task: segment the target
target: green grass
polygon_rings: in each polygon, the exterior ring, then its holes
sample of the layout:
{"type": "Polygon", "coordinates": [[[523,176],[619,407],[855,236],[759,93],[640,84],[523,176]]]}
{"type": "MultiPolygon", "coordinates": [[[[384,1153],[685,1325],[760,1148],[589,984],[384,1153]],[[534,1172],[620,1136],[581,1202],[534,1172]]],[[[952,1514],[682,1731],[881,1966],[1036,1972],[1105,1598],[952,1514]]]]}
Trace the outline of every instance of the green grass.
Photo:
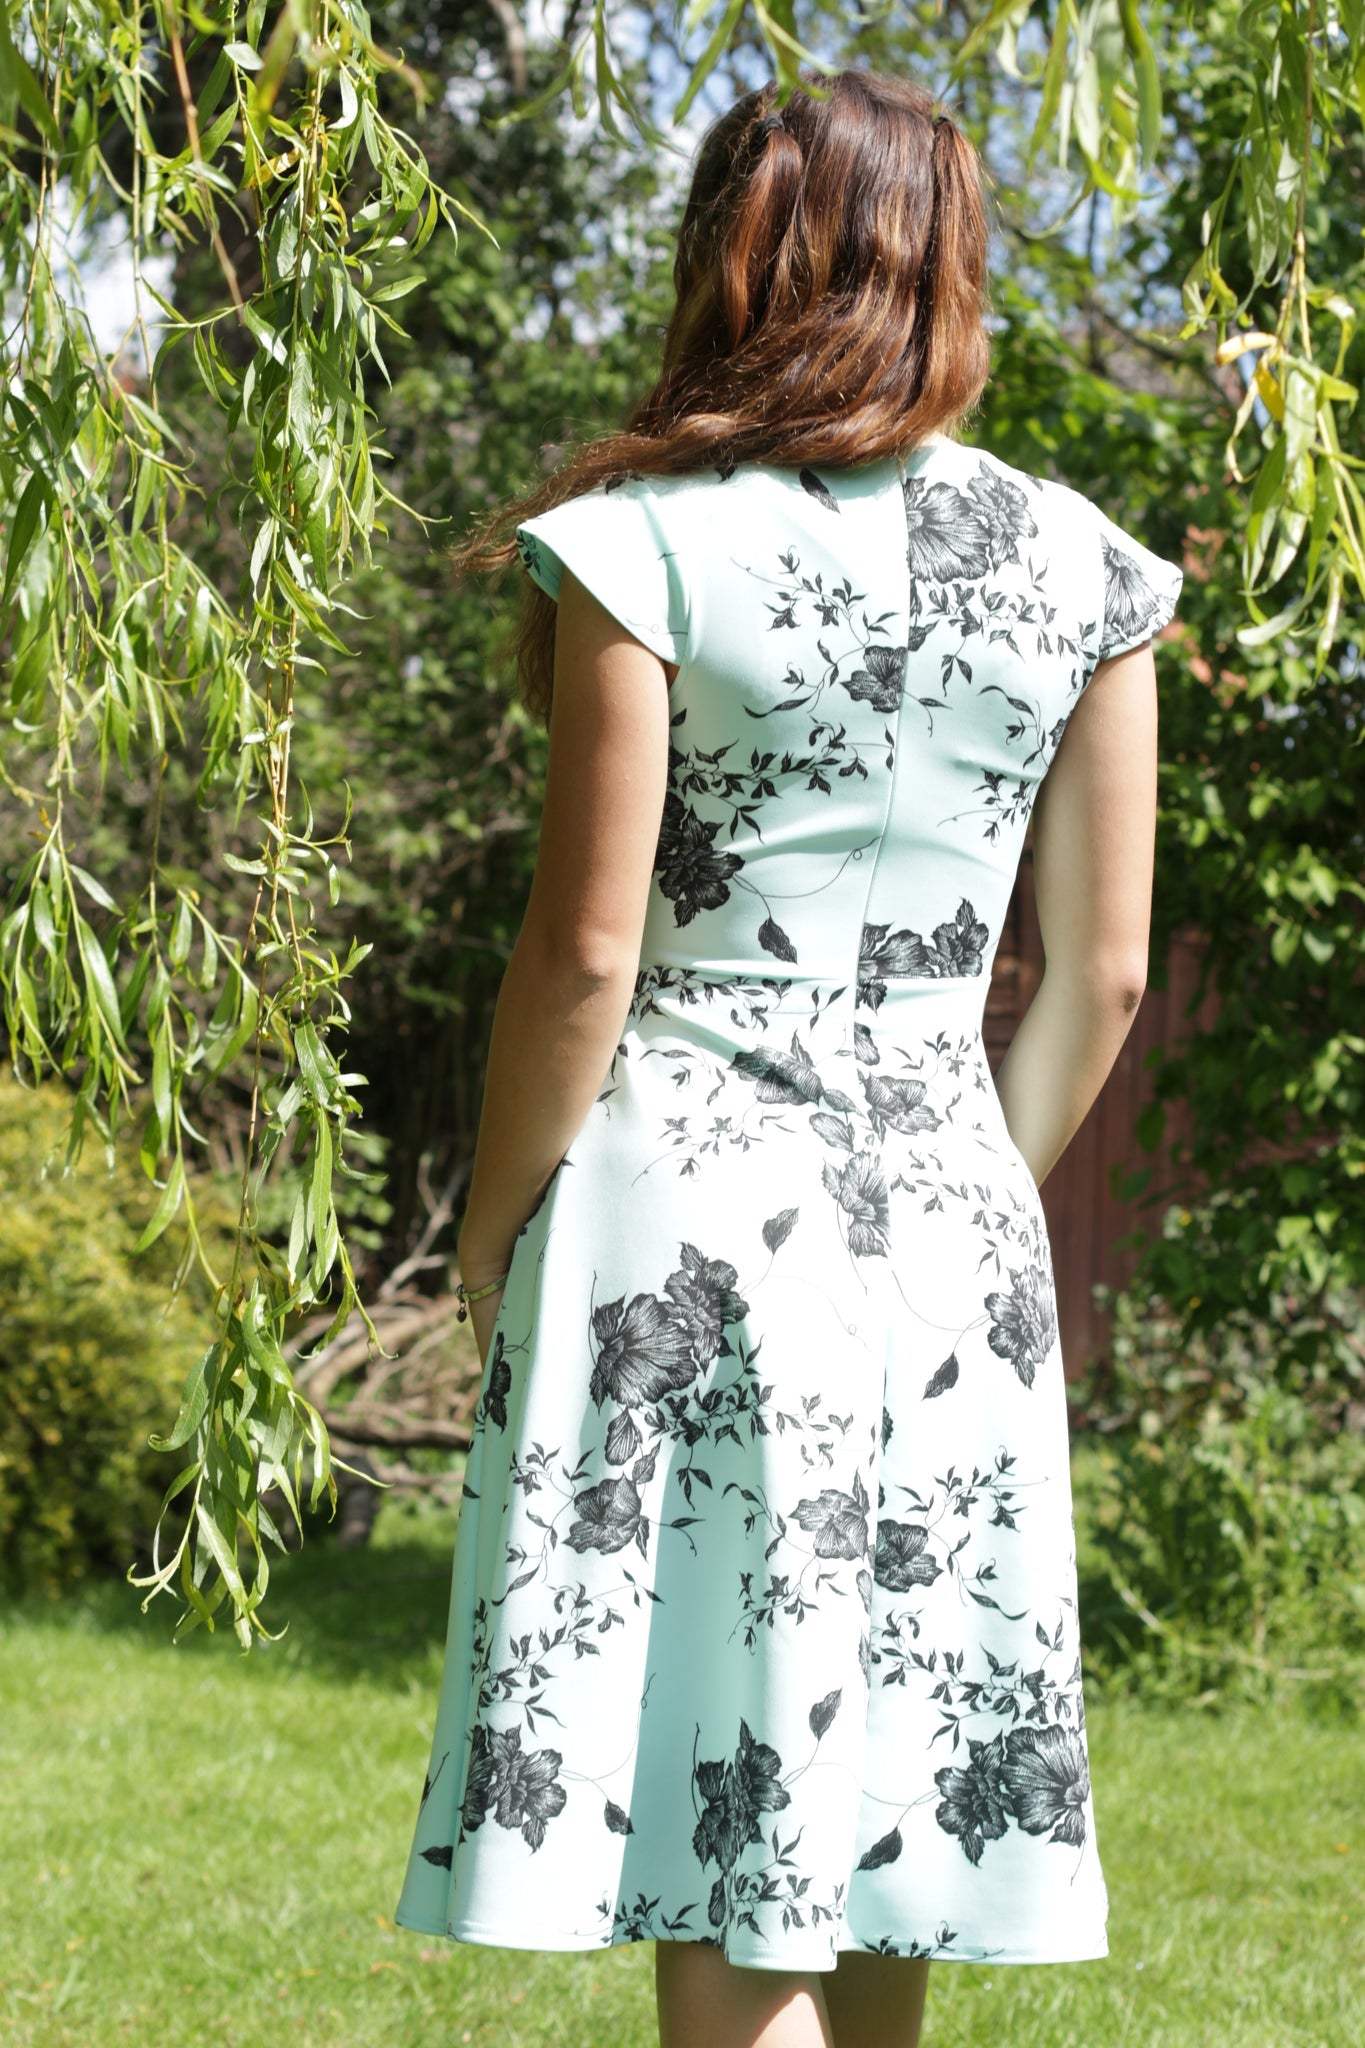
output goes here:
{"type": "MultiPolygon", "coordinates": [[[[538,1956],[434,1942],[391,1925],[429,1739],[446,1613],[450,1528],[389,1513],[370,1552],[346,1554],[318,1541],[281,1567],[274,1617],[292,1619],[286,1642],[241,1656],[227,1640],[168,1645],[169,1602],[142,1618],[131,1589],[111,1585],[55,1608],[29,1607],[0,1616],[0,2048],[441,2048],[466,2042],[509,2048],[653,2048],[652,1949],[648,1945],[588,1956],[538,1956]]],[[[1153,1711],[1093,1701],[1089,1718],[1100,1846],[1111,1895],[1110,1958],[1066,1967],[934,1966],[925,2048],[1290,2048],[1348,2048],[1365,2040],[1365,1735],[1284,1715],[1153,1711]]]]}

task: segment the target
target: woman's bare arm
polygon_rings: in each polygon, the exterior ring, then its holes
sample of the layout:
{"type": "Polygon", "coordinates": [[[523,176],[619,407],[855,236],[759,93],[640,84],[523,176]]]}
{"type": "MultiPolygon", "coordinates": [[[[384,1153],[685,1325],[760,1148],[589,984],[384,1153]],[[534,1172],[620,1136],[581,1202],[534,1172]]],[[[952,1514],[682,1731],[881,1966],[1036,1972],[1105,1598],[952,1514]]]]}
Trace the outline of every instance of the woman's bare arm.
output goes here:
{"type": "Polygon", "coordinates": [[[536,866],[525,916],[501,985],[495,1012],[472,1178],[458,1249],[462,1277],[471,1288],[506,1271],[514,1239],[581,1125],[608,1072],[632,996],[665,793],[670,708],[666,665],[623,628],[566,569],[560,591],[546,791],[536,866]]]}
{"type": "Polygon", "coordinates": [[[1010,1133],[1039,1185],[1057,1161],[1095,1100],[1127,1036],[1146,984],[1157,794],[1157,691],[1151,642],[1099,664],[1074,711],[1035,802],[1033,821],[1034,880],[1045,962],[1044,976],[1001,1063],[995,1080],[1010,1133]]]}

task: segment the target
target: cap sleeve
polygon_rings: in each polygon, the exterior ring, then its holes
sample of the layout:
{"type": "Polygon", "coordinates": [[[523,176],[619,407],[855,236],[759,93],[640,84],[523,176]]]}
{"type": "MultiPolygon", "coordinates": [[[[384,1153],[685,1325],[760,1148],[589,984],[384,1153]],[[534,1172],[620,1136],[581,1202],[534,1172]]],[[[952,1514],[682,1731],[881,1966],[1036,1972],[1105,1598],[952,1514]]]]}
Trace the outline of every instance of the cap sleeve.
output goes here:
{"type": "Polygon", "coordinates": [[[687,649],[689,604],[678,554],[670,541],[659,499],[643,479],[630,478],[615,486],[598,486],[517,525],[516,538],[521,559],[531,578],[557,602],[565,567],[634,636],[667,663],[681,662],[687,649]]]}
{"type": "Polygon", "coordinates": [[[1096,663],[1134,648],[1153,637],[1174,615],[1183,580],[1183,569],[1148,550],[1097,508],[1093,508],[1097,522],[1102,564],[1103,590],[1103,623],[1096,663]]]}

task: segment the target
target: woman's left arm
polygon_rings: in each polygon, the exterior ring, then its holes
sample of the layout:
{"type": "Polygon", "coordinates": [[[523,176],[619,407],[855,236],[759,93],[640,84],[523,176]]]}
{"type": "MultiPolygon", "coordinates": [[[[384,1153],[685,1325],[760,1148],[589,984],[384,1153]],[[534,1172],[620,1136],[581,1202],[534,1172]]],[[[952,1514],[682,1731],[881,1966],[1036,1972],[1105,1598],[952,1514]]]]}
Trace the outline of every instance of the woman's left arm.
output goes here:
{"type": "MultiPolygon", "coordinates": [[[[631,636],[566,568],[560,590],[546,788],[537,858],[525,916],[500,988],[494,1018],[470,1190],[456,1250],[462,1279],[471,1290],[507,1271],[515,1237],[539,1199],[605,1081],[631,1002],[666,789],[670,709],[667,672],[661,659],[631,636]]],[[[493,1293],[471,1311],[482,1351],[501,1295],[493,1293]]]]}

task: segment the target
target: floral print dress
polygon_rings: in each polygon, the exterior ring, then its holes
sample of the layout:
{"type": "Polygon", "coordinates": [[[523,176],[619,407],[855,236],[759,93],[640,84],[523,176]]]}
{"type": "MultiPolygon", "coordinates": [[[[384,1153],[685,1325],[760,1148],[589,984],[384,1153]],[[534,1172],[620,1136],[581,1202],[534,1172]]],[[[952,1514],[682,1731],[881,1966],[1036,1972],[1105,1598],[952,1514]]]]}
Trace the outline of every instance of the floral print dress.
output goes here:
{"type": "Polygon", "coordinates": [[[981,1039],[986,986],[1033,802],[1097,661],[1147,640],[1172,617],[1182,577],[1071,490],[939,437],[898,458],[844,470],[741,465],[600,487],[523,524],[518,539],[527,572],[554,597],[566,565],[643,644],[674,663],[668,781],[633,1004],[593,1106],[517,1240],[482,1379],[456,1540],[444,1674],[398,1923],[464,1941],[561,1951],[649,1939],[709,1942],[740,1966],[830,1970],[842,1949],[1010,1964],[1104,1956],[1107,1900],[1094,1830],[1081,1683],[1066,1414],[1050,1245],[1037,1187],[1008,1132],[981,1039]]]}

